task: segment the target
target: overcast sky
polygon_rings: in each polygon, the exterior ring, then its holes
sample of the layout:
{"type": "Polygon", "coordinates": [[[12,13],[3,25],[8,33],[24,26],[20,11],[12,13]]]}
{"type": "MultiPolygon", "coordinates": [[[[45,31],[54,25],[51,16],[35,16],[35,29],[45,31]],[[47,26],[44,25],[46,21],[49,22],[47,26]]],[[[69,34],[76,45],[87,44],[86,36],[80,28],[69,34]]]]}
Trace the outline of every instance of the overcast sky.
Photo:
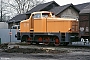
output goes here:
{"type": "MultiPolygon", "coordinates": [[[[63,5],[70,4],[71,3],[75,5],[84,3],[89,2],[90,2],[90,0],[54,0],[56,3],[57,3],[62,6],[63,5]]],[[[48,2],[53,1],[53,0],[46,0],[48,2]]]]}

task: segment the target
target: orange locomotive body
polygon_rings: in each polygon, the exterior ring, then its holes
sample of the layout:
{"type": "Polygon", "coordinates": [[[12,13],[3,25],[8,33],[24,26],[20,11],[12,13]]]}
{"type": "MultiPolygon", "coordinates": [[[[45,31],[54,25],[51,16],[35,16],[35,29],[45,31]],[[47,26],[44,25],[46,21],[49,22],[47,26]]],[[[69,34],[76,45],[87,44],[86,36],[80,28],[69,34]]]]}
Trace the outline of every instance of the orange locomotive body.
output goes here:
{"type": "Polygon", "coordinates": [[[33,43],[45,43],[43,44],[47,45],[51,43],[55,45],[59,45],[61,44],[66,45],[70,43],[71,41],[75,41],[78,40],[78,30],[79,32],[78,27],[79,29],[78,21],[74,19],[70,19],[62,18],[55,17],[55,15],[51,12],[45,11],[41,11],[39,12],[33,12],[30,17],[29,19],[21,21],[20,24],[20,32],[17,32],[17,39],[20,40],[22,41],[20,42],[26,41],[24,42],[33,43]]]}

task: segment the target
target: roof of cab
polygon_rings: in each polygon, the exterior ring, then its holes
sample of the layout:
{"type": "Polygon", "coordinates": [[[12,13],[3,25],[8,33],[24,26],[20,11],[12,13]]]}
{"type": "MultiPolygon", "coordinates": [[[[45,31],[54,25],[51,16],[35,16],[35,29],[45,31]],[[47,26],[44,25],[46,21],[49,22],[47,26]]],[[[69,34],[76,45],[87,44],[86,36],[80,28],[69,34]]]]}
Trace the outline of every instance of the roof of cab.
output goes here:
{"type": "Polygon", "coordinates": [[[23,20],[19,23],[25,22],[29,22],[29,19],[25,20],[23,20]]]}
{"type": "Polygon", "coordinates": [[[31,13],[33,14],[40,13],[51,13],[48,11],[40,11],[36,12],[31,13]]]}

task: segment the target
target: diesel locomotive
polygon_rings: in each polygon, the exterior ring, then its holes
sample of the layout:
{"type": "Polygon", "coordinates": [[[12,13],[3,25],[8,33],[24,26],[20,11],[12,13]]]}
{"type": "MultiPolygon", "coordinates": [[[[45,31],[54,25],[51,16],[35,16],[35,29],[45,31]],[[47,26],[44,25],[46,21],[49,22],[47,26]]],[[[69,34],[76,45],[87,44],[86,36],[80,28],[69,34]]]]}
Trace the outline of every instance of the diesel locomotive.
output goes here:
{"type": "Polygon", "coordinates": [[[67,45],[73,41],[77,41],[79,38],[79,21],[75,19],[60,18],[55,16],[53,12],[45,11],[41,11],[37,12],[34,12],[31,14],[29,19],[24,20],[20,22],[20,30],[21,31],[17,32],[17,40],[21,40],[21,42],[25,42],[24,41],[30,44],[35,43],[37,44],[42,43],[46,45],[53,44],[57,46],[58,46],[62,44],[63,45],[67,45]]]}

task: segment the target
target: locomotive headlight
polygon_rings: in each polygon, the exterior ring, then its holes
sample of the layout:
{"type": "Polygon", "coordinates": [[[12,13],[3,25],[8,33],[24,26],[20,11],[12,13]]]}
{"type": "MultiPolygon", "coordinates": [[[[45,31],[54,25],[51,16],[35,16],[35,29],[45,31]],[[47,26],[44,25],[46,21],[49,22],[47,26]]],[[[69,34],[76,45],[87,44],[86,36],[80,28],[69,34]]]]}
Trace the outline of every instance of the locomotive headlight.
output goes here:
{"type": "Polygon", "coordinates": [[[68,31],[71,31],[71,28],[69,28],[68,31]]]}

